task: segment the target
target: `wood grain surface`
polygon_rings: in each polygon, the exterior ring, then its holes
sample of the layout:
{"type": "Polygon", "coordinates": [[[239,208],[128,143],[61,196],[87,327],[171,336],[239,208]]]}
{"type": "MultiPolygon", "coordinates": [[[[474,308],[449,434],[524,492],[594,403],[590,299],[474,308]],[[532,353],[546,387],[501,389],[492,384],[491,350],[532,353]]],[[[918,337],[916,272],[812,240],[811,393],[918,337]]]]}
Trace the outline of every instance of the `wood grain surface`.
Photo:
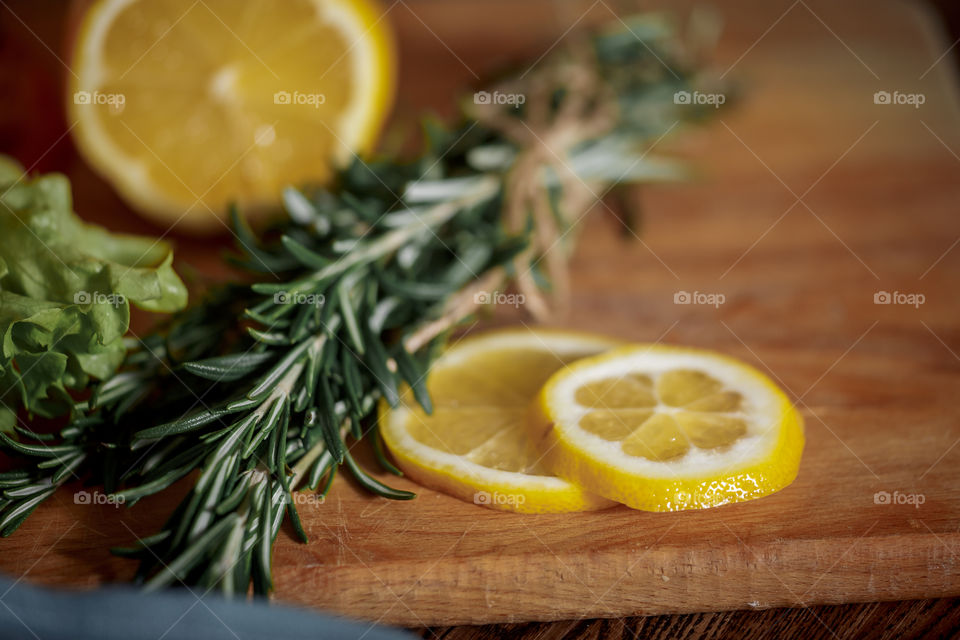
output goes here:
{"type": "MultiPolygon", "coordinates": [[[[310,543],[302,546],[282,532],[275,551],[276,598],[371,620],[414,626],[609,618],[615,621],[427,629],[426,637],[672,637],[686,634],[766,637],[804,619],[812,637],[833,637],[838,621],[855,619],[894,638],[910,620],[925,620],[921,631],[935,635],[958,622],[949,601],[773,612],[621,619],[628,616],[960,596],[960,446],[960,333],[957,288],[960,265],[960,110],[947,42],[921,6],[890,1],[770,2],[739,0],[721,4],[728,23],[717,57],[718,70],[742,84],[744,99],[704,127],[659,143],[658,150],[688,158],[702,174],[690,184],[646,188],[641,195],[644,217],[639,239],[628,236],[603,204],[583,224],[574,264],[574,308],[556,325],[609,333],[626,339],[695,345],[731,353],[765,370],[786,389],[806,418],[807,447],[797,482],[772,498],[699,512],[652,514],[617,508],[587,515],[529,516],[490,512],[393,478],[394,485],[419,491],[418,499],[403,504],[372,498],[350,483],[339,480],[325,503],[300,509],[310,543]],[[724,294],[720,307],[673,304],[678,291],[724,294]],[[874,104],[876,91],[924,94],[923,106],[874,104]],[[924,295],[921,305],[874,304],[878,292],[924,295]],[[919,504],[878,504],[878,494],[919,504]]],[[[612,17],[606,3],[471,1],[397,4],[389,14],[399,30],[403,63],[399,115],[446,103],[481,76],[514,59],[534,59],[592,6],[583,23],[612,17]]],[[[75,504],[72,486],[44,505],[15,536],[0,543],[0,570],[38,582],[86,586],[128,579],[134,566],[107,553],[107,548],[153,532],[178,495],[145,500],[132,510],[75,504]]],[[[63,164],[77,183],[77,208],[83,215],[131,230],[150,230],[149,225],[123,216],[113,194],[67,153],[63,164]]],[[[216,276],[209,250],[220,242],[177,238],[182,260],[216,276]]],[[[502,312],[483,325],[525,323],[521,313],[502,312]]]]}

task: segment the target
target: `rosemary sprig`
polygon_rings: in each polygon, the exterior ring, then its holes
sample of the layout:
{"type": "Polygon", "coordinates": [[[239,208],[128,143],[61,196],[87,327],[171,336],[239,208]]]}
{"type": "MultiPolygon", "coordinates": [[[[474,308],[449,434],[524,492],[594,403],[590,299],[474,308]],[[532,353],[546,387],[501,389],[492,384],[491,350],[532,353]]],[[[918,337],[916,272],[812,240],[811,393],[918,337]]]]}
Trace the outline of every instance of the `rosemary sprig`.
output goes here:
{"type": "Polygon", "coordinates": [[[267,593],[271,588],[271,549],[285,516],[298,537],[306,541],[292,492],[302,487],[325,493],[342,467],[369,491],[390,499],[413,499],[414,494],[389,487],[367,473],[350,454],[354,442],[370,438],[381,467],[399,475],[383,453],[377,434],[376,408],[381,399],[395,405],[405,384],[427,411],[431,410],[425,380],[432,356],[450,329],[476,310],[476,289],[494,289],[515,276],[522,285],[547,281],[540,264],[553,265],[552,254],[597,195],[620,183],[679,177],[676,166],[645,157],[650,144],[681,121],[698,115],[695,107],[674,104],[674,92],[690,89],[694,74],[666,23],[640,18],[553,55],[529,73],[497,85],[527,98],[520,108],[469,107],[476,118],[451,131],[429,125],[427,150],[418,161],[357,161],[340,173],[332,189],[286,190],[283,204],[290,218],[258,237],[234,214],[239,253],[231,260],[259,276],[253,285],[228,284],[211,292],[204,301],[173,317],[161,331],[131,345],[122,371],[95,387],[89,399],[75,404],[71,423],[52,439],[20,428],[14,438],[0,432],[0,444],[25,463],[21,469],[0,474],[0,534],[9,535],[36,506],[71,478],[84,477],[130,505],[199,470],[195,484],[158,533],[116,553],[140,559],[136,580],[150,590],[187,582],[230,593],[267,593]]]}

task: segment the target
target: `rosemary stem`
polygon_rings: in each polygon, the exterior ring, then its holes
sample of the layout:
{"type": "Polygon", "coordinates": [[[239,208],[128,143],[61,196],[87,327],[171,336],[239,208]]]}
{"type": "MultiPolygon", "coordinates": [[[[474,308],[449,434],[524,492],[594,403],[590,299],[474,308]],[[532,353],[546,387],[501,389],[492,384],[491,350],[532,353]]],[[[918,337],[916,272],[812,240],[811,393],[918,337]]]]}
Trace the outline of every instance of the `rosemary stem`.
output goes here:
{"type": "Polygon", "coordinates": [[[355,249],[333,264],[315,272],[306,280],[312,282],[323,281],[346,271],[354,266],[367,263],[394,252],[426,229],[441,225],[463,209],[492,197],[500,190],[500,182],[495,176],[489,175],[477,183],[476,187],[461,197],[440,203],[432,207],[422,214],[417,216],[416,221],[394,230],[363,247],[355,249]]]}
{"type": "Polygon", "coordinates": [[[289,483],[291,490],[296,489],[300,482],[309,470],[312,465],[323,453],[326,449],[326,441],[320,440],[305,454],[301,458],[293,467],[289,483]]]}
{"type": "Polygon", "coordinates": [[[452,297],[440,317],[423,325],[404,340],[404,347],[410,353],[414,353],[438,336],[449,329],[474,312],[475,308],[482,304],[481,299],[477,294],[494,290],[506,280],[507,275],[503,268],[497,267],[465,286],[452,297]]]}

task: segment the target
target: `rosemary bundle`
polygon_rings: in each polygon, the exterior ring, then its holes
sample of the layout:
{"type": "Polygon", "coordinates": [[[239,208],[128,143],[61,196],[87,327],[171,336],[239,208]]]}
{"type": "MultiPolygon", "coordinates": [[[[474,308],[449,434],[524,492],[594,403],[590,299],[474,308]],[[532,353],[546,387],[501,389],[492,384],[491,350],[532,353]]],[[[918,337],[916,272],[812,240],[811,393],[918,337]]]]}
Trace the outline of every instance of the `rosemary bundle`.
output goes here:
{"type": "Polygon", "coordinates": [[[426,150],[418,160],[355,160],[329,187],[284,191],[285,220],[257,236],[234,211],[238,253],[230,259],[255,275],[255,283],[219,285],[197,304],[171,317],[159,331],[140,340],[127,339],[127,357],[118,373],[91,386],[87,399],[74,403],[67,426],[56,434],[40,434],[23,427],[0,435],[2,446],[22,464],[0,475],[0,533],[9,536],[36,506],[67,482],[79,477],[130,505],[196,472],[192,488],[159,532],[118,553],[140,560],[136,580],[150,590],[185,582],[230,593],[267,593],[271,588],[271,549],[285,516],[300,539],[306,541],[292,491],[306,489],[324,494],[342,468],[365,488],[388,499],[412,499],[414,494],[388,487],[359,466],[351,451],[356,442],[369,439],[381,467],[399,475],[384,453],[377,431],[377,403],[397,403],[400,386],[408,385],[426,411],[431,409],[425,382],[431,359],[449,331],[477,310],[479,291],[495,291],[510,279],[526,294],[534,312],[546,313],[552,295],[565,290],[563,264],[576,223],[600,196],[618,184],[680,177],[678,166],[646,157],[651,145],[680,121],[700,116],[698,105],[676,104],[675,92],[692,90],[695,61],[664,20],[648,17],[629,20],[551,54],[530,71],[489,88],[465,108],[469,119],[455,129],[426,125],[426,150]]]}

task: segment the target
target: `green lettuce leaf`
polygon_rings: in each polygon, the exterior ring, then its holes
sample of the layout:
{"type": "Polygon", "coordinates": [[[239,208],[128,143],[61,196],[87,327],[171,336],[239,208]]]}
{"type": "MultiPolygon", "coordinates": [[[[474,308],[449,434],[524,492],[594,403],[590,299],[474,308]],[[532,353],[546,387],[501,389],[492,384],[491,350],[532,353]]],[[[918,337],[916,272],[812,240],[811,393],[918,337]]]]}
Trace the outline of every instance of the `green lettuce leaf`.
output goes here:
{"type": "Polygon", "coordinates": [[[120,366],[125,354],[123,338],[128,329],[131,303],[149,311],[172,312],[185,307],[188,292],[172,267],[172,252],[168,243],[152,238],[114,233],[84,222],[73,212],[69,180],[60,174],[25,177],[21,166],[0,155],[0,429],[10,429],[21,406],[33,414],[51,418],[64,413],[73,405],[68,392],[85,389],[92,378],[106,379],[120,366]]]}

